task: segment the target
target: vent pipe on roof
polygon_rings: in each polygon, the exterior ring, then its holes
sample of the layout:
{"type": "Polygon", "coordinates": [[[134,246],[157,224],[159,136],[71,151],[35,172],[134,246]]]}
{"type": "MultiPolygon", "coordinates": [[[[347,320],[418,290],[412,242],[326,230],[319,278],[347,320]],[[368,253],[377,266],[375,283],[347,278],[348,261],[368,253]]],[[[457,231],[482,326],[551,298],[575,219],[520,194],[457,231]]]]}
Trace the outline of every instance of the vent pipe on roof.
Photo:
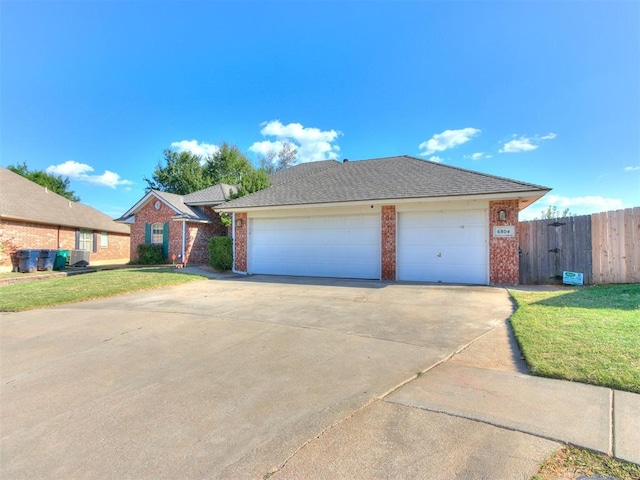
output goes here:
{"type": "Polygon", "coordinates": [[[349,162],[349,159],[345,158],[344,160],[343,158],[343,163],[345,163],[349,162]]]}

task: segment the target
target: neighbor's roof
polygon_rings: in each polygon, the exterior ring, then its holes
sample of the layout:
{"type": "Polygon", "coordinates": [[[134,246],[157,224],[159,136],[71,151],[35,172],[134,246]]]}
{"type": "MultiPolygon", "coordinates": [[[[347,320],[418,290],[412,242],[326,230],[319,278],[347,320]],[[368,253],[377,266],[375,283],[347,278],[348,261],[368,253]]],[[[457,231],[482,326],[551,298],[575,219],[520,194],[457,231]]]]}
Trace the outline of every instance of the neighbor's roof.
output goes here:
{"type": "MultiPolygon", "coordinates": [[[[291,181],[274,185],[264,190],[227,202],[216,209],[223,211],[229,209],[303,205],[382,200],[413,199],[499,194],[534,194],[535,200],[545,194],[550,188],[532,184],[449,166],[409,156],[396,156],[376,159],[338,163],[334,166],[322,169],[291,181]]],[[[294,169],[313,164],[304,164],[290,169],[294,169]]]]}
{"type": "Polygon", "coordinates": [[[228,184],[217,184],[210,187],[185,195],[183,200],[186,205],[211,205],[223,203],[229,199],[230,195],[236,192],[236,187],[228,184]]]}
{"type": "Polygon", "coordinates": [[[117,223],[109,216],[87,205],[71,201],[7,169],[0,167],[0,217],[28,222],[87,229],[117,233],[130,234],[129,226],[117,223]]]}
{"type": "Polygon", "coordinates": [[[119,218],[115,221],[122,222],[126,222],[134,216],[134,214],[150,201],[157,199],[162,201],[175,211],[177,217],[184,218],[195,221],[211,221],[213,218],[203,209],[199,206],[211,206],[218,205],[225,202],[229,198],[230,194],[235,192],[236,187],[226,184],[216,184],[216,185],[197,191],[187,195],[181,195],[164,192],[157,190],[151,190],[132,207],[119,218]]]}

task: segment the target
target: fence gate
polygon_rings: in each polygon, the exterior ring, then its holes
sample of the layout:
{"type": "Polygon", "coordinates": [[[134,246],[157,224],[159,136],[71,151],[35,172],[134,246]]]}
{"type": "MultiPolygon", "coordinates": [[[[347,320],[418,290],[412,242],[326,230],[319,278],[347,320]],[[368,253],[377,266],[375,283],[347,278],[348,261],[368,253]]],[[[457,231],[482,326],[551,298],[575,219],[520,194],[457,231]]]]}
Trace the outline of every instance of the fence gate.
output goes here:
{"type": "Polygon", "coordinates": [[[592,284],[592,260],[591,219],[590,215],[523,222],[519,222],[519,241],[520,247],[519,280],[520,284],[561,284],[563,271],[579,272],[584,274],[584,284],[592,284]]]}

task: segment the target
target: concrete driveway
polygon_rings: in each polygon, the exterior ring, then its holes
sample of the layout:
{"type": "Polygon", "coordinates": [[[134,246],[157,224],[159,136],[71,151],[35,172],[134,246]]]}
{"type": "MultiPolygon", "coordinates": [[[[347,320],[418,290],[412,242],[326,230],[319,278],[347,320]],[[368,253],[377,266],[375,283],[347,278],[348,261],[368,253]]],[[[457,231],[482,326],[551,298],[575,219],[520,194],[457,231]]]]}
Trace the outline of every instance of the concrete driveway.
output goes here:
{"type": "Polygon", "coordinates": [[[486,287],[414,285],[359,281],[254,277],[219,281],[213,280],[61,307],[0,316],[1,414],[2,453],[0,477],[8,478],[188,478],[387,477],[526,477],[553,446],[530,436],[383,401],[386,395],[506,320],[513,310],[506,290],[486,287]]]}

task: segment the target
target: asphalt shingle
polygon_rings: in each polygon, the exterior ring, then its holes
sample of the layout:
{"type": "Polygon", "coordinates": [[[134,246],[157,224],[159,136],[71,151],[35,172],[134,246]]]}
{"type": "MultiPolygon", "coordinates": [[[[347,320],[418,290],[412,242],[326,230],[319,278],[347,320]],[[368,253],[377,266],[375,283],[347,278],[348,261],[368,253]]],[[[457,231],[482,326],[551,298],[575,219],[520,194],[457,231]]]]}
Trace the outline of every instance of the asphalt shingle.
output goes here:
{"type": "Polygon", "coordinates": [[[111,217],[87,205],[71,201],[7,169],[0,167],[0,217],[15,220],[22,220],[34,223],[65,226],[108,232],[130,234],[129,226],[115,222],[111,217]]]}
{"type": "MultiPolygon", "coordinates": [[[[540,191],[542,193],[550,189],[541,186],[436,163],[409,156],[390,157],[341,163],[330,161],[334,165],[294,178],[288,182],[278,183],[264,190],[233,200],[222,205],[220,209],[314,204],[358,201],[403,199],[441,197],[540,191]]],[[[293,170],[302,166],[291,167],[293,170]]]]}

